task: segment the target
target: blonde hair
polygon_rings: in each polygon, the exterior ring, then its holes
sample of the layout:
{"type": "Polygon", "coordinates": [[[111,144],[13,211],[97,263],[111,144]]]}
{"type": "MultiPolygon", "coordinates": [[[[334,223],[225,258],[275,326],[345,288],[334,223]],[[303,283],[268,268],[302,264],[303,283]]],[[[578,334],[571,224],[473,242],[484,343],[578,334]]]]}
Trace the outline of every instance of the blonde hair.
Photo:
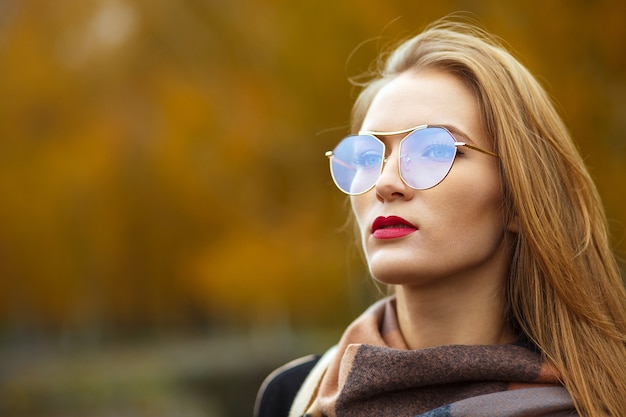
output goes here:
{"type": "Polygon", "coordinates": [[[389,80],[406,71],[435,68],[449,72],[459,77],[474,91],[481,109],[482,121],[496,151],[500,156],[504,193],[503,213],[506,222],[514,217],[519,225],[507,287],[507,302],[513,325],[522,331],[538,346],[545,358],[559,370],[564,384],[573,398],[579,414],[587,416],[624,415],[624,396],[626,392],[626,291],[610,246],[606,219],[597,190],[568,132],[545,91],[536,80],[493,36],[470,24],[443,20],[403,43],[388,56],[357,98],[352,113],[352,131],[357,131],[374,96],[389,80]]]}

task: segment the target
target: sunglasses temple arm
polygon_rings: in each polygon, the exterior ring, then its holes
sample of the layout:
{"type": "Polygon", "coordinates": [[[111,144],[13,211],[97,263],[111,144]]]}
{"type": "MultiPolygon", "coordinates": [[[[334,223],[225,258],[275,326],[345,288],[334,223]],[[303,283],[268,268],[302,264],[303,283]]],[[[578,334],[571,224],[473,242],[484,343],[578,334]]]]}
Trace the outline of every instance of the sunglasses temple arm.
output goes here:
{"type": "Polygon", "coordinates": [[[352,171],[355,171],[355,168],[348,163],[339,159],[334,155],[330,154],[327,153],[326,155],[332,162],[336,163],[341,166],[352,171]]]}
{"type": "Polygon", "coordinates": [[[468,144],[464,142],[458,142],[455,144],[466,147],[470,149],[475,150],[482,153],[499,158],[499,155],[490,151],[468,144]]]}

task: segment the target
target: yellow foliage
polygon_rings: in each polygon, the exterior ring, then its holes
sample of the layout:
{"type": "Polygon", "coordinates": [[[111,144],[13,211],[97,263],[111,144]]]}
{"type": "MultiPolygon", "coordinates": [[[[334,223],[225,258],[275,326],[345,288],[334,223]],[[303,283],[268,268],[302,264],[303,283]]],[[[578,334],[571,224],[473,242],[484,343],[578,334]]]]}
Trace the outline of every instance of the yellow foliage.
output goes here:
{"type": "Polygon", "coordinates": [[[464,5],[488,28],[506,40],[554,96],[595,177],[606,204],[617,249],[626,254],[626,194],[620,186],[626,181],[626,79],[622,68],[626,67],[626,2],[573,2],[558,0],[460,2],[350,1],[336,3],[238,0],[224,2],[123,0],[106,0],[98,2],[32,0],[6,3],[0,22],[0,326],[48,325],[72,328],[94,324],[187,322],[202,314],[208,320],[273,320],[283,314],[295,321],[321,317],[341,321],[366,277],[352,263],[349,234],[336,232],[347,212],[331,182],[324,154],[346,130],[353,91],[347,80],[367,69],[376,52],[464,5]]]}

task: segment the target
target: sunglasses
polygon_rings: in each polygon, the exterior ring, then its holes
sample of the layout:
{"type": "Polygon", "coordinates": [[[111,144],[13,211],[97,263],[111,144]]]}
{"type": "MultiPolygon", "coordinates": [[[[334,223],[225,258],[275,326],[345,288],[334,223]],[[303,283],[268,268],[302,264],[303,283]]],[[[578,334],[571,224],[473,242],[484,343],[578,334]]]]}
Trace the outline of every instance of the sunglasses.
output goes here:
{"type": "Polygon", "coordinates": [[[418,190],[423,190],[431,188],[439,184],[449,173],[457,153],[457,148],[461,146],[499,158],[497,154],[457,140],[445,127],[422,125],[417,127],[399,131],[389,132],[362,131],[357,134],[345,137],[332,151],[328,151],[325,155],[329,158],[331,175],[336,186],[344,193],[350,195],[359,195],[365,193],[373,188],[381,175],[384,165],[387,161],[385,154],[385,144],[375,136],[387,136],[403,134],[407,134],[400,142],[398,155],[399,159],[399,171],[402,181],[412,188],[418,190]]]}

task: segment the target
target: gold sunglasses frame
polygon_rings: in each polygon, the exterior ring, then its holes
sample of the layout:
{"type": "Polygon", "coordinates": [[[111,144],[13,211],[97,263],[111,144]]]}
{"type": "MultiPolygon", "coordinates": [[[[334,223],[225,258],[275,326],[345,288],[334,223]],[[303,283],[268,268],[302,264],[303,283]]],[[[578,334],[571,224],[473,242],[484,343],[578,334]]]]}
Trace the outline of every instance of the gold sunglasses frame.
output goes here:
{"type": "MultiPolygon", "coordinates": [[[[376,136],[391,136],[395,135],[406,134],[402,139],[402,141],[412,133],[418,130],[429,128],[440,128],[446,131],[454,140],[454,146],[457,147],[462,146],[494,157],[499,158],[499,155],[493,152],[465,142],[458,141],[452,132],[444,126],[432,125],[419,125],[419,126],[397,131],[384,132],[378,131],[359,131],[356,135],[363,135],[372,136],[379,140],[376,136]]],[[[344,191],[338,186],[333,174],[332,167],[332,157],[335,155],[333,150],[325,152],[325,155],[329,160],[331,171],[331,176],[337,187],[342,192],[348,195],[360,195],[369,191],[374,187],[376,183],[366,190],[359,193],[348,193],[344,191]]],[[[383,160],[381,168],[381,172],[389,158],[385,157],[383,160]]],[[[417,189],[407,184],[400,172],[400,177],[411,189],[417,189]]],[[[444,176],[439,182],[431,187],[431,188],[439,184],[446,177],[444,176]]],[[[383,144],[383,149],[387,150],[384,143],[383,144]]]]}

